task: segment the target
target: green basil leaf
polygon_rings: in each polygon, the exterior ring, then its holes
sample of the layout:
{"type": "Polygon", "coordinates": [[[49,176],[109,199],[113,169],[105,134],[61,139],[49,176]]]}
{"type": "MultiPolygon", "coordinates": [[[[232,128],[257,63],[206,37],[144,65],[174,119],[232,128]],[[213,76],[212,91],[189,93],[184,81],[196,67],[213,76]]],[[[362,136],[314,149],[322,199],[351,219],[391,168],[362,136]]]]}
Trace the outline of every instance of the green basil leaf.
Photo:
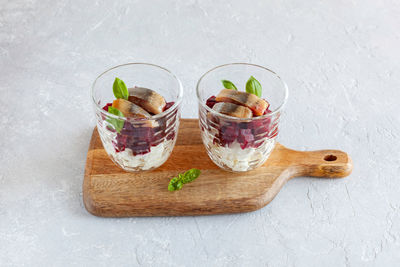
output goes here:
{"type": "Polygon", "coordinates": [[[178,190],[182,189],[183,185],[184,184],[180,181],[179,180],[176,184],[176,190],[178,190]]]}
{"type": "Polygon", "coordinates": [[[113,90],[114,96],[118,99],[123,99],[128,100],[129,96],[129,92],[126,85],[125,84],[122,80],[116,77],[113,86],[113,90]]]}
{"type": "MultiPolygon", "coordinates": [[[[124,120],[112,118],[108,118],[107,121],[108,122],[113,125],[113,126],[119,134],[124,125],[124,120]]],[[[108,112],[115,115],[122,117],[124,117],[123,113],[119,110],[118,109],[111,106],[109,107],[108,108],[108,112]]]]}
{"type": "Polygon", "coordinates": [[[231,81],[227,80],[221,80],[222,84],[223,84],[224,88],[229,89],[238,90],[237,88],[231,81]]]}
{"type": "Polygon", "coordinates": [[[191,182],[197,178],[200,174],[200,170],[196,169],[190,169],[183,174],[179,174],[178,177],[175,177],[171,179],[168,186],[168,190],[170,191],[174,191],[182,189],[183,185],[187,183],[191,182]]]}
{"type": "Polygon", "coordinates": [[[170,182],[168,186],[168,190],[170,191],[174,191],[182,189],[183,185],[183,184],[180,178],[178,177],[174,177],[170,182]]]}
{"type": "Polygon", "coordinates": [[[262,87],[260,83],[252,76],[248,79],[248,80],[246,84],[246,92],[249,93],[253,94],[259,97],[263,96],[262,95],[262,87]]]}
{"type": "Polygon", "coordinates": [[[182,180],[183,184],[185,184],[193,181],[200,175],[201,171],[198,169],[197,169],[194,168],[187,171],[183,174],[183,176],[182,180]]]}
{"type": "Polygon", "coordinates": [[[176,177],[170,180],[172,181],[169,182],[168,189],[169,191],[173,191],[177,190],[177,188],[178,178],[176,177]]]}

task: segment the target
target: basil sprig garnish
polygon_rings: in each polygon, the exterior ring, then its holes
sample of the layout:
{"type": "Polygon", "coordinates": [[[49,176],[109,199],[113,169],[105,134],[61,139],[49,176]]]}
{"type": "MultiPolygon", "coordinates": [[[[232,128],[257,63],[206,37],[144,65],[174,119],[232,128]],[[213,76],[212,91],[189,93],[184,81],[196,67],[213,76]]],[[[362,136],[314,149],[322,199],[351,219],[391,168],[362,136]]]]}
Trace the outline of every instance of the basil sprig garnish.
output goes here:
{"type": "Polygon", "coordinates": [[[238,90],[237,88],[231,81],[227,80],[221,80],[222,84],[223,84],[224,88],[229,89],[238,90]]]}
{"type": "Polygon", "coordinates": [[[198,169],[192,168],[194,169],[191,169],[182,174],[179,174],[178,177],[175,177],[171,179],[169,184],[168,186],[168,190],[170,191],[174,191],[182,189],[183,185],[187,183],[189,183],[193,181],[200,175],[201,171],[198,169]]]}
{"type": "Polygon", "coordinates": [[[116,77],[114,82],[113,85],[113,90],[114,96],[118,99],[123,99],[128,100],[129,96],[129,92],[126,85],[125,84],[122,80],[116,77]]]}
{"type": "Polygon", "coordinates": [[[252,75],[248,80],[246,84],[246,92],[249,93],[253,94],[259,97],[263,96],[262,95],[262,87],[258,80],[256,80],[252,75]]]}
{"type": "MultiPolygon", "coordinates": [[[[124,120],[113,118],[109,117],[111,118],[107,118],[107,122],[108,122],[112,125],[113,125],[114,128],[119,134],[124,125],[124,120]]],[[[115,115],[122,117],[124,117],[123,113],[119,110],[118,109],[111,106],[109,107],[108,108],[108,112],[115,115]]]]}
{"type": "MultiPolygon", "coordinates": [[[[246,92],[249,93],[253,94],[259,97],[263,96],[262,95],[262,87],[259,81],[252,76],[251,76],[246,83],[246,92]]],[[[225,89],[226,88],[227,89],[238,90],[236,86],[231,81],[227,80],[221,80],[222,83],[225,89]]]]}

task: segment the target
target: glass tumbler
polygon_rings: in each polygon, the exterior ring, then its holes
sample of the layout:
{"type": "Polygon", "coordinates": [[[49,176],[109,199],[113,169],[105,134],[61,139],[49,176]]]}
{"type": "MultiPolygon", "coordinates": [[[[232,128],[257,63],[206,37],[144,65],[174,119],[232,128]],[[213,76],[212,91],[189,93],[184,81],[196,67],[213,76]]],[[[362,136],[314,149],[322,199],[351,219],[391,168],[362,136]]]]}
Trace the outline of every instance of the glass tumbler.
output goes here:
{"type": "Polygon", "coordinates": [[[112,161],[123,169],[131,172],[155,169],[163,164],[169,157],[175,144],[179,127],[180,109],[183,91],[181,83],[177,77],[168,70],[162,67],[156,65],[144,63],[130,63],[114,67],[106,71],[97,77],[92,86],[91,91],[91,97],[97,121],[97,127],[101,140],[106,151],[112,161]],[[108,108],[112,103],[115,98],[113,94],[113,81],[117,77],[124,81],[128,88],[136,86],[152,89],[164,97],[167,103],[165,110],[162,113],[153,115],[150,119],[121,117],[108,112],[108,108]],[[123,125],[119,132],[113,125],[123,125]]]}
{"type": "Polygon", "coordinates": [[[279,124],[282,110],[288,98],[288,90],[287,86],[277,74],[267,68],[258,65],[243,63],[233,63],[215,67],[204,74],[199,80],[197,84],[197,96],[199,104],[199,121],[202,139],[208,154],[212,161],[221,168],[228,171],[239,172],[249,171],[258,167],[263,164],[267,160],[275,145],[277,137],[279,133],[279,124]],[[239,91],[246,91],[245,86],[247,81],[252,75],[259,81],[262,86],[262,94],[261,98],[265,99],[270,105],[264,115],[246,119],[229,116],[219,113],[211,108],[216,102],[212,97],[217,95],[223,87],[221,80],[228,80],[234,83],[239,91]]]}

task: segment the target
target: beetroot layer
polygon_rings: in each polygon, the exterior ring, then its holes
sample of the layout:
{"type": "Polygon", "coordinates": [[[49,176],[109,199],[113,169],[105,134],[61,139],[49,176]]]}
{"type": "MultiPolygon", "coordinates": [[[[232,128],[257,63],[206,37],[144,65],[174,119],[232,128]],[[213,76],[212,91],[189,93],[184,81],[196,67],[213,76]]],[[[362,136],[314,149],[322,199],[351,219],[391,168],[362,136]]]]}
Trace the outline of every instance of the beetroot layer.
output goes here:
{"type": "MultiPolygon", "coordinates": [[[[235,141],[237,141],[242,149],[251,148],[257,148],[262,145],[263,141],[267,138],[275,138],[278,132],[278,128],[272,123],[270,118],[259,119],[255,120],[251,120],[248,122],[235,122],[237,121],[223,119],[216,116],[211,116],[209,117],[214,128],[217,128],[218,132],[213,140],[214,144],[217,144],[223,146],[228,146],[235,141]]],[[[217,103],[215,96],[211,96],[206,100],[206,105],[211,108],[217,103]]],[[[262,114],[265,115],[272,112],[268,109],[262,114]]]]}
{"type": "MultiPolygon", "coordinates": [[[[150,152],[152,146],[156,146],[160,144],[164,139],[169,140],[173,140],[175,136],[175,132],[173,126],[167,129],[166,120],[165,118],[161,118],[156,121],[158,125],[157,127],[138,127],[134,125],[128,121],[125,122],[123,127],[119,133],[117,133],[116,141],[112,141],[116,152],[121,152],[128,148],[131,149],[134,156],[139,155],[143,155],[150,152]]],[[[175,102],[167,102],[164,111],[170,108],[175,102]]],[[[108,103],[102,108],[106,111],[108,111],[108,107],[112,105],[112,103],[108,103]]],[[[173,121],[168,123],[175,123],[176,117],[176,112],[171,116],[173,116],[173,121]]]]}

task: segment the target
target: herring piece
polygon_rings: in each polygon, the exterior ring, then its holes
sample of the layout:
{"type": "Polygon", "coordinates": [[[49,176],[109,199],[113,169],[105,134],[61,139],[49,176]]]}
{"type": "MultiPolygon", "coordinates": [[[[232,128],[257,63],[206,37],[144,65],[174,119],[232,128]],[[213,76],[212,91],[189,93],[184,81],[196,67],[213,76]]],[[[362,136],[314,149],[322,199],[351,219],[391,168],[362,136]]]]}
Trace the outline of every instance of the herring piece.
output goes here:
{"type": "Polygon", "coordinates": [[[136,87],[132,88],[129,88],[129,96],[128,100],[144,109],[148,112],[155,114],[159,114],[159,113],[163,112],[166,103],[165,99],[161,95],[154,91],[153,90],[141,87],[136,87]]]}
{"type": "Polygon", "coordinates": [[[216,97],[216,101],[219,102],[226,102],[233,103],[239,105],[245,106],[253,111],[254,115],[258,116],[263,115],[263,114],[270,104],[266,101],[253,94],[248,93],[229,89],[224,89],[220,91],[220,92],[216,97]]]}
{"type": "Polygon", "coordinates": [[[138,118],[150,118],[151,116],[148,112],[139,106],[127,100],[123,99],[117,99],[113,101],[112,107],[116,108],[121,111],[124,115],[125,117],[138,118]]]}
{"type": "Polygon", "coordinates": [[[239,105],[233,103],[223,102],[219,102],[221,103],[217,103],[213,106],[213,110],[214,110],[220,113],[234,117],[241,118],[251,118],[253,117],[253,113],[249,108],[239,105]]]}

